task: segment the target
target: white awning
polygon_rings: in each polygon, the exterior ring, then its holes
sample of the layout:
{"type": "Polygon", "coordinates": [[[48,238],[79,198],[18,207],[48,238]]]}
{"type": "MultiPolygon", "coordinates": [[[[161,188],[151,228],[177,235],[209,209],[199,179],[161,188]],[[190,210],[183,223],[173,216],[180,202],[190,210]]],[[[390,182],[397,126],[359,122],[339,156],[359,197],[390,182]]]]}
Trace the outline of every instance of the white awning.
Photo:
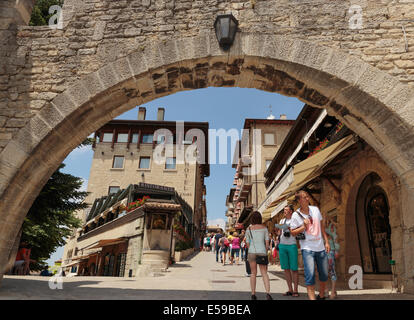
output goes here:
{"type": "Polygon", "coordinates": [[[271,218],[272,218],[285,208],[288,204],[288,202],[289,201],[285,200],[282,202],[273,210],[271,214],[271,218]]]}
{"type": "Polygon", "coordinates": [[[258,210],[262,214],[264,210],[281,195],[292,183],[294,179],[294,173],[293,166],[283,177],[281,180],[274,189],[261,204],[258,210]]]}
{"type": "Polygon", "coordinates": [[[76,262],[72,262],[66,265],[62,265],[61,267],[63,268],[68,267],[79,264],[81,262],[79,261],[74,261],[76,262]]]}

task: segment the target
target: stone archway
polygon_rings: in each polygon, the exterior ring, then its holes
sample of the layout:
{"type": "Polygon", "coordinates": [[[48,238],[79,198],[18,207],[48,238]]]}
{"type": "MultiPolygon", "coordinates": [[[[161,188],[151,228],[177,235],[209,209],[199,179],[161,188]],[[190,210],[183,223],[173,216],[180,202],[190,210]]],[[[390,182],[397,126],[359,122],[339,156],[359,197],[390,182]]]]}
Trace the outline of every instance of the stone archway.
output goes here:
{"type": "Polygon", "coordinates": [[[342,201],[339,210],[345,214],[341,219],[341,224],[344,229],[343,231],[346,239],[344,243],[345,251],[345,262],[342,266],[341,274],[352,276],[348,272],[349,267],[353,265],[362,265],[360,251],[356,221],[356,210],[357,194],[364,179],[371,173],[375,173],[380,177],[381,181],[378,185],[384,190],[387,196],[389,207],[389,217],[391,228],[392,256],[394,260],[399,261],[397,268],[397,274],[404,279],[405,268],[409,269],[409,261],[407,261],[404,248],[405,244],[403,239],[404,229],[404,214],[401,201],[402,195],[402,187],[399,180],[391,171],[385,162],[379,159],[377,154],[370,147],[365,154],[353,158],[350,162],[347,171],[343,173],[346,176],[347,182],[341,186],[342,201]]]}
{"type": "MultiPolygon", "coordinates": [[[[229,52],[223,52],[219,47],[213,31],[207,28],[195,35],[181,36],[168,40],[159,40],[152,38],[125,55],[104,64],[97,69],[68,78],[60,93],[42,92],[46,100],[32,118],[19,128],[1,151],[0,156],[1,173],[0,190],[0,278],[8,259],[16,236],[27,212],[43,185],[61,162],[86,136],[123,112],[153,99],[180,91],[215,86],[242,87],[259,89],[295,97],[315,107],[325,108],[365,140],[383,159],[403,184],[403,215],[407,230],[414,226],[414,219],[409,204],[414,202],[414,107],[414,93],[412,87],[383,71],[343,51],[296,37],[261,33],[253,30],[238,33],[235,43],[229,52]]],[[[404,247],[408,250],[414,249],[414,239],[406,236],[404,247]]]]}

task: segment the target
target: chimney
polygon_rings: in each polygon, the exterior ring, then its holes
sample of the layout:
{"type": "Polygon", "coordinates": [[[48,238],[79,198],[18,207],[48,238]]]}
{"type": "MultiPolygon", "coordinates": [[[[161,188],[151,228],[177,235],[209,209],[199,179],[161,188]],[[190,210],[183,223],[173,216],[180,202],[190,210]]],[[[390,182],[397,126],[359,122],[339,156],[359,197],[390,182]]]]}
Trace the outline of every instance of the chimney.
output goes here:
{"type": "Polygon", "coordinates": [[[280,116],[280,120],[287,120],[287,118],[286,114],[281,114],[280,116]]]}
{"type": "Polygon", "coordinates": [[[146,108],[144,107],[139,107],[138,116],[138,120],[145,120],[146,114],[146,108]]]}
{"type": "Polygon", "coordinates": [[[157,117],[157,121],[164,121],[165,109],[166,108],[158,108],[157,117]]]}

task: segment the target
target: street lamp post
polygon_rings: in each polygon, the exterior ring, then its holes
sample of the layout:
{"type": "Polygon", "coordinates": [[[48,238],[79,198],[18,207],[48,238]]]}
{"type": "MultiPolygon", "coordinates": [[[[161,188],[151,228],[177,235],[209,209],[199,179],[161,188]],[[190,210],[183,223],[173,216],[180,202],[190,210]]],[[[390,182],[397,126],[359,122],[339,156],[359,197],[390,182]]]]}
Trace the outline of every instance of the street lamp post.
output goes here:
{"type": "Polygon", "coordinates": [[[221,48],[226,51],[230,49],[234,41],[235,37],[237,31],[238,23],[237,19],[231,14],[221,15],[217,16],[214,26],[216,34],[217,39],[221,48]]]}

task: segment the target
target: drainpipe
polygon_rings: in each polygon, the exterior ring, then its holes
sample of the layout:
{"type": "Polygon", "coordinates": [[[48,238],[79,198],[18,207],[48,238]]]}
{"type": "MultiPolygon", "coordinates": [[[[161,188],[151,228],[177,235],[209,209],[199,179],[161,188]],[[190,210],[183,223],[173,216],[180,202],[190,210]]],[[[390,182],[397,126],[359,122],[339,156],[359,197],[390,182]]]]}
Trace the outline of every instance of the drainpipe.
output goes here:
{"type": "MultiPolygon", "coordinates": [[[[256,194],[256,201],[254,206],[254,210],[256,210],[258,205],[258,183],[257,172],[257,168],[256,166],[255,174],[255,178],[256,194]]],[[[257,167],[257,156],[256,151],[254,151],[255,157],[255,163],[257,167]]],[[[256,124],[254,121],[254,133],[256,129],[256,124]]],[[[253,145],[255,147],[256,147],[254,142],[253,145]]]]}

